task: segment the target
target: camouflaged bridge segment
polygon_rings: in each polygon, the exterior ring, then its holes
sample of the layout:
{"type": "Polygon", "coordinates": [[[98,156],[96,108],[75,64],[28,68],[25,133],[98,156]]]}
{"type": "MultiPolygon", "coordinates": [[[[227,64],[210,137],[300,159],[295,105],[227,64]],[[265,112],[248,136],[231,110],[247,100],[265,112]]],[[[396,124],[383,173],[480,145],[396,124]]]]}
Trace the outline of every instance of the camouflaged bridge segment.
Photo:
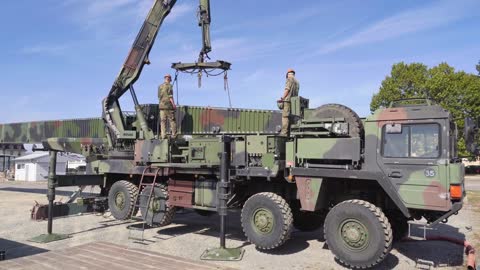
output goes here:
{"type": "MultiPolygon", "coordinates": [[[[235,134],[277,133],[281,122],[281,112],[277,111],[269,110],[233,109],[188,106],[178,106],[176,113],[177,125],[179,129],[179,134],[187,135],[224,133],[235,134]]],[[[50,138],[106,138],[104,122],[101,118],[89,118],[87,119],[79,119],[29,122],[18,123],[0,124],[0,143],[40,143],[50,138]]],[[[156,133],[158,128],[158,104],[141,105],[142,106],[150,128],[156,133]]],[[[133,116],[125,116],[127,123],[135,117],[133,116]]]]}

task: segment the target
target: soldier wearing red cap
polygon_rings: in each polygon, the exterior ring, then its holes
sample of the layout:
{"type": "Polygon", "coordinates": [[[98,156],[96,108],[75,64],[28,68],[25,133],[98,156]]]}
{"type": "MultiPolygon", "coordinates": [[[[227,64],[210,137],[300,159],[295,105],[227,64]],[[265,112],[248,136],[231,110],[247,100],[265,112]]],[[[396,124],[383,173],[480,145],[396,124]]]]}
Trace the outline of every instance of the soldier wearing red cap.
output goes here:
{"type": "Polygon", "coordinates": [[[298,96],[299,92],[299,87],[300,89],[299,83],[295,77],[295,71],[292,69],[288,69],[286,76],[286,83],[283,95],[281,98],[280,102],[283,103],[282,122],[282,129],[280,135],[288,136],[290,123],[291,105],[290,101],[292,97],[298,96]]]}
{"type": "Polygon", "coordinates": [[[161,138],[164,139],[166,138],[166,125],[167,119],[169,120],[172,137],[175,137],[177,131],[175,115],[176,106],[174,102],[173,95],[173,88],[171,84],[171,76],[168,74],[164,76],[165,82],[158,87],[159,108],[160,112],[160,118],[161,138]]]}

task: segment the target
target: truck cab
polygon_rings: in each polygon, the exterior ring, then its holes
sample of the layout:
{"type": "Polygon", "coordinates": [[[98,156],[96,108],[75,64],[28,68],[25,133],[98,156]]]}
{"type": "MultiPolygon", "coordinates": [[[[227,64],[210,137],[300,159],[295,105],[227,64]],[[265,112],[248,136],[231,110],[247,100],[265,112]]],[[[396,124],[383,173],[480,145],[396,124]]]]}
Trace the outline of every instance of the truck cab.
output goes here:
{"type": "Polygon", "coordinates": [[[465,194],[464,183],[464,170],[463,165],[457,155],[457,129],[450,113],[438,105],[433,105],[428,101],[420,104],[398,104],[379,109],[365,120],[365,169],[382,171],[399,195],[402,201],[411,212],[413,216],[423,215],[429,222],[434,222],[445,213],[454,209],[458,211],[465,194]]]}

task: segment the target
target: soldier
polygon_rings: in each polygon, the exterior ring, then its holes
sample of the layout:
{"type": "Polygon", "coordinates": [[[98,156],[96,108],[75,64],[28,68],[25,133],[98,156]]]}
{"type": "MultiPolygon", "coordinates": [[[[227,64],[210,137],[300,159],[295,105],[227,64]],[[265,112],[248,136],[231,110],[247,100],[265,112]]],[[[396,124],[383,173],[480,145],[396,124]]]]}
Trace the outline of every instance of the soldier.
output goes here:
{"type": "Polygon", "coordinates": [[[176,137],[176,123],[175,114],[176,106],[174,102],[173,95],[173,88],[171,84],[171,76],[168,74],[164,76],[165,82],[158,87],[159,108],[160,112],[161,138],[166,139],[166,127],[167,117],[169,121],[172,137],[176,137]]]}
{"type": "Polygon", "coordinates": [[[286,83],[283,95],[280,100],[281,103],[283,103],[282,122],[282,129],[280,135],[288,136],[289,132],[290,123],[291,105],[290,101],[292,97],[298,96],[299,92],[299,87],[300,89],[299,83],[295,77],[295,71],[292,69],[288,69],[286,76],[286,83]]]}

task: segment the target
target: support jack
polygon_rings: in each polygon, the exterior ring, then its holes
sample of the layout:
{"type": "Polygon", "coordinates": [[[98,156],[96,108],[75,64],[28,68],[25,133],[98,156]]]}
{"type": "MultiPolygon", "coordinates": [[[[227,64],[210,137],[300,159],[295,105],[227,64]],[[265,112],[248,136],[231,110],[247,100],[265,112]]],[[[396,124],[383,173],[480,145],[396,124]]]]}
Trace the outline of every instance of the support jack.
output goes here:
{"type": "Polygon", "coordinates": [[[245,251],[241,248],[226,248],[226,227],[227,205],[229,195],[228,191],[230,184],[230,177],[229,173],[230,161],[230,149],[231,138],[226,136],[222,136],[223,146],[223,151],[220,153],[221,157],[221,162],[220,171],[221,181],[218,183],[219,187],[219,202],[218,213],[220,217],[220,247],[207,249],[201,256],[201,260],[224,261],[240,261],[243,257],[245,251]]]}
{"type": "Polygon", "coordinates": [[[47,243],[66,239],[71,237],[68,235],[60,234],[56,234],[52,233],[53,221],[53,205],[55,198],[56,176],[57,155],[57,151],[50,151],[49,154],[50,160],[49,164],[48,185],[47,197],[49,202],[48,207],[48,217],[47,234],[43,234],[35,237],[27,241],[33,242],[40,243],[47,243]]]}

